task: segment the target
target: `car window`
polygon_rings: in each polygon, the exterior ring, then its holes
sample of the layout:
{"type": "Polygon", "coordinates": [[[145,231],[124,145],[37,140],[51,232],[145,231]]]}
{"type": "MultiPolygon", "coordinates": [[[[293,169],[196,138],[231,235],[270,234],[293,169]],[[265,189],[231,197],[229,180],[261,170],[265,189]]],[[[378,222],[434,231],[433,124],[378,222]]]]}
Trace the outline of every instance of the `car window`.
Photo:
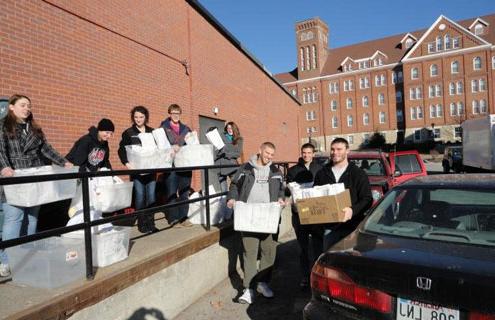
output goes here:
{"type": "Polygon", "coordinates": [[[349,159],[351,163],[352,162],[358,167],[364,170],[367,174],[367,175],[374,176],[381,176],[385,175],[385,172],[383,164],[381,160],[380,159],[372,158],[360,158],[358,159],[349,159]]]}
{"type": "Polygon", "coordinates": [[[395,159],[396,170],[397,169],[399,169],[403,174],[412,173],[418,173],[422,172],[422,170],[417,157],[413,154],[407,154],[403,155],[396,155],[394,159],[395,159]]]}
{"type": "Polygon", "coordinates": [[[365,224],[365,230],[373,232],[398,236],[426,239],[448,242],[456,242],[477,245],[484,245],[495,246],[495,190],[478,190],[450,189],[446,188],[438,189],[411,188],[392,190],[374,210],[365,224]]]}

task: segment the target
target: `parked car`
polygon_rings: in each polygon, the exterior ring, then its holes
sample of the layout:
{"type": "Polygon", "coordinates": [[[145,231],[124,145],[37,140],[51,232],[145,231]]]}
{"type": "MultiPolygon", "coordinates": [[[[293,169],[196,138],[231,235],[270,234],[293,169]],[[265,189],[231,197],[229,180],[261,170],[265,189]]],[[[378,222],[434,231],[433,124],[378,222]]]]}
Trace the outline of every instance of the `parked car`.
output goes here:
{"type": "Polygon", "coordinates": [[[448,173],[452,170],[457,173],[461,172],[462,171],[463,163],[462,158],[463,160],[462,153],[463,153],[462,146],[447,146],[444,150],[444,154],[442,162],[443,171],[444,173],[448,173]]]}
{"type": "MultiPolygon", "coordinates": [[[[372,190],[374,204],[390,189],[395,186],[418,176],[425,176],[427,173],[426,168],[419,154],[416,150],[402,151],[386,153],[379,150],[371,150],[367,151],[350,151],[348,159],[362,169],[367,173],[372,190]]],[[[320,156],[315,159],[325,165],[328,161],[328,156],[320,156]]]]}
{"type": "Polygon", "coordinates": [[[311,278],[312,298],[303,311],[305,320],[332,319],[345,320],[349,319],[444,320],[495,320],[495,208],[495,174],[474,174],[470,175],[441,175],[420,177],[395,187],[374,207],[354,232],[319,257],[312,270],[311,278]]]}

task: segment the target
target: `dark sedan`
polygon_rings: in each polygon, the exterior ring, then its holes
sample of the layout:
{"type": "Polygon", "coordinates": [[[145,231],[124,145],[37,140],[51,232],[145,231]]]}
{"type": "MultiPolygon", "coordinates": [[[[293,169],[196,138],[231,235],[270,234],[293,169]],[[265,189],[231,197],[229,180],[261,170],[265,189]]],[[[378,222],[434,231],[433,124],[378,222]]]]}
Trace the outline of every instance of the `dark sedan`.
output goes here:
{"type": "Polygon", "coordinates": [[[304,319],[359,319],[376,320],[383,319],[406,320],[495,320],[495,174],[479,175],[441,175],[420,177],[393,188],[370,213],[357,230],[321,256],[313,268],[311,277],[312,299],[304,308],[304,319]]]}

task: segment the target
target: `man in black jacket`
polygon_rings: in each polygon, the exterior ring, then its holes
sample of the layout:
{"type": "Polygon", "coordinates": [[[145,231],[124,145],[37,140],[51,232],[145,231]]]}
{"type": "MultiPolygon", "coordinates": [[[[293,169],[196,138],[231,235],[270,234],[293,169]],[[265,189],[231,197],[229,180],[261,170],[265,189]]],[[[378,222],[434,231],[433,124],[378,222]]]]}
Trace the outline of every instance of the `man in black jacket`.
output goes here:
{"type": "Polygon", "coordinates": [[[314,186],[321,185],[339,183],[344,183],[346,189],[349,189],[351,197],[351,207],[347,207],[343,209],[345,214],[345,222],[328,224],[323,226],[324,240],[323,250],[326,250],[333,245],[355,230],[359,223],[363,220],[366,210],[370,208],[372,204],[372,197],[371,190],[368,178],[365,172],[352,163],[348,161],[349,145],[347,141],[343,138],[335,138],[331,144],[330,163],[316,174],[314,186]]]}
{"type": "MultiPolygon", "coordinates": [[[[301,225],[296,205],[293,203],[291,207],[292,213],[292,224],[295,231],[296,237],[301,250],[300,257],[300,264],[302,275],[300,286],[304,288],[308,286],[311,267],[318,256],[322,251],[323,239],[321,233],[312,225],[301,225]],[[310,236],[313,250],[313,258],[310,258],[309,250],[310,236]]],[[[315,148],[311,143],[306,143],[301,148],[301,157],[296,165],[290,168],[287,173],[287,183],[295,182],[299,184],[303,184],[310,188],[313,185],[315,177],[318,171],[322,169],[321,165],[315,161],[313,161],[315,148]]],[[[286,195],[289,195],[290,192],[287,188],[286,195]]]]}

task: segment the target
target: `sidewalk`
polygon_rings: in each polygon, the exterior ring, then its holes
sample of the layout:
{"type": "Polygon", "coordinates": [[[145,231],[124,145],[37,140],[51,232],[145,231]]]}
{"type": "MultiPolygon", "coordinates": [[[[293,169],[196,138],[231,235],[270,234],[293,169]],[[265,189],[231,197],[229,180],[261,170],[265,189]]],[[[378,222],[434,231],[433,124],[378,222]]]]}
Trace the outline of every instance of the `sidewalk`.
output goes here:
{"type": "Polygon", "coordinates": [[[310,289],[301,290],[299,286],[300,277],[299,266],[299,249],[292,230],[281,239],[277,251],[277,258],[271,286],[275,294],[274,299],[267,299],[257,294],[255,302],[251,305],[242,304],[235,302],[242,289],[241,279],[239,275],[235,275],[225,280],[195,303],[189,307],[173,320],[229,320],[233,319],[240,320],[248,319],[261,320],[278,320],[282,319],[289,320],[302,319],[302,310],[311,297],[310,289]]]}

